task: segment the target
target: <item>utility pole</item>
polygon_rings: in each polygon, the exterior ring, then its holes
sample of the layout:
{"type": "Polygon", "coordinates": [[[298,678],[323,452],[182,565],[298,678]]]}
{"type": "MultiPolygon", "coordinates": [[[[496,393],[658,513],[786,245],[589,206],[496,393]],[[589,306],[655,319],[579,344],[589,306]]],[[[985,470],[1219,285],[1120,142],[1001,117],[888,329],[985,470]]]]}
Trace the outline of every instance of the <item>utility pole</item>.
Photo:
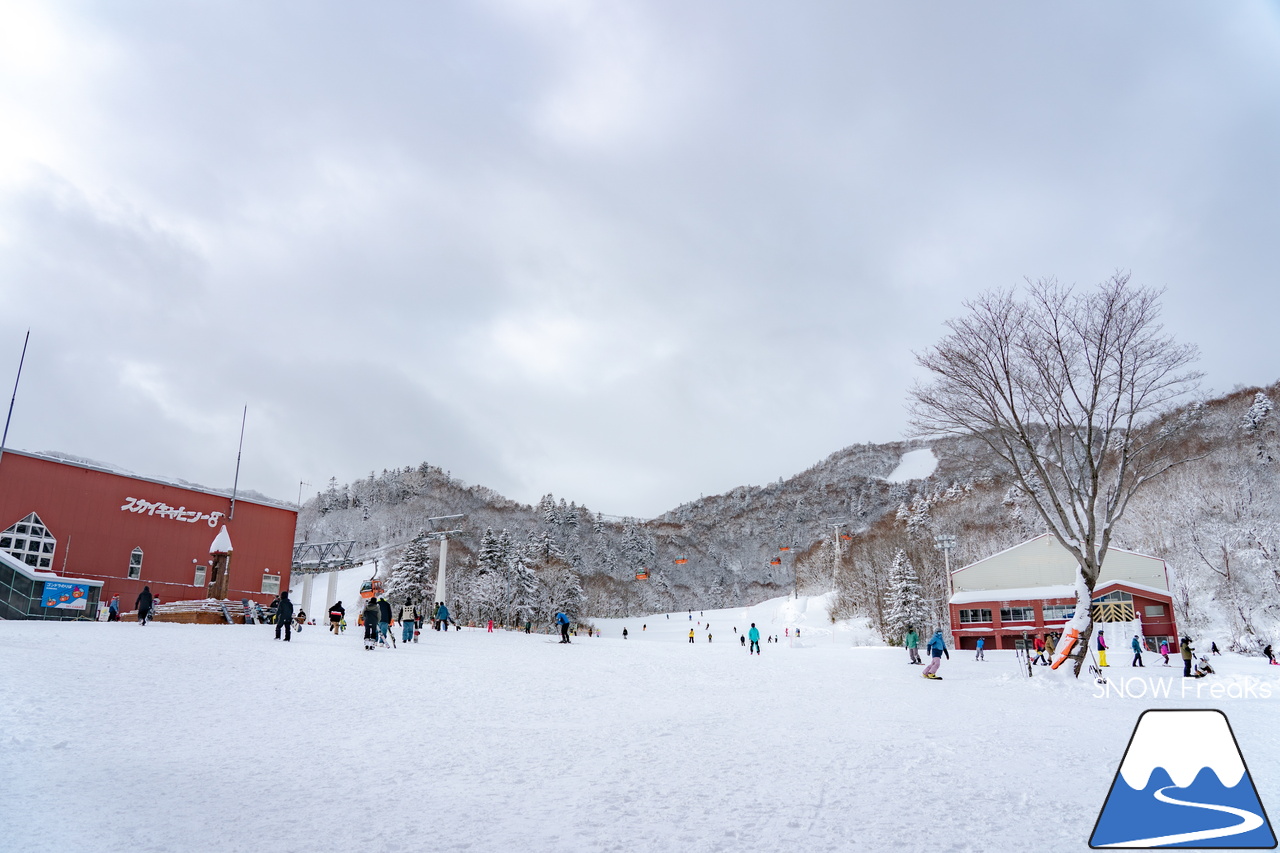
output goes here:
{"type": "Polygon", "coordinates": [[[7,441],[7,435],[12,415],[17,392],[29,340],[30,330],[28,329],[26,334],[15,381],[14,389],[7,415],[3,433],[0,437],[0,458],[2,458],[4,449],[7,441]]]}

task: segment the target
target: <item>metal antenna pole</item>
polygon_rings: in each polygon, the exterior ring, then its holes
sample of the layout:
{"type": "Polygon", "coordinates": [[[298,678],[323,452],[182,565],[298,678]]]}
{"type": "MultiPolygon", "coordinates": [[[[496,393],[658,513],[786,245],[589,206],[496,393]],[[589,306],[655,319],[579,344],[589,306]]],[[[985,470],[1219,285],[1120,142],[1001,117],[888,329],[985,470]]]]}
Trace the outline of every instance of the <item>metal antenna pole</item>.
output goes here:
{"type": "Polygon", "coordinates": [[[247,418],[247,403],[242,414],[242,427],[240,437],[235,474],[233,485],[233,492],[229,516],[229,520],[234,518],[234,513],[238,489],[238,478],[240,467],[241,458],[245,425],[247,418]]]}
{"type": "Polygon", "coordinates": [[[29,340],[30,331],[28,328],[25,338],[12,396],[6,419],[3,435],[0,435],[0,458],[2,458],[4,449],[7,442],[7,435],[16,399],[16,395],[25,358],[25,354],[29,340]]]}

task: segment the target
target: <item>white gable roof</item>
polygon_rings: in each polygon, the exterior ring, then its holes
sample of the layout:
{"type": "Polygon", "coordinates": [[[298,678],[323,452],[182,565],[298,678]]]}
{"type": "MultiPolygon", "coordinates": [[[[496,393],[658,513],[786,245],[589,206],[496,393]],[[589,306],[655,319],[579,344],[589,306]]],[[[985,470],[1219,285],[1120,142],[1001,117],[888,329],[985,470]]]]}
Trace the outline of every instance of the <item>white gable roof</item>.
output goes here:
{"type": "MultiPolygon", "coordinates": [[[[1051,534],[1044,534],[952,572],[952,588],[954,593],[983,590],[1022,589],[1036,587],[1070,585],[1074,583],[1077,566],[1075,559],[1051,534]]],[[[1100,572],[1099,585],[1112,580],[1128,581],[1161,591],[1169,591],[1164,560],[1113,547],[1109,549],[1100,572]]]]}

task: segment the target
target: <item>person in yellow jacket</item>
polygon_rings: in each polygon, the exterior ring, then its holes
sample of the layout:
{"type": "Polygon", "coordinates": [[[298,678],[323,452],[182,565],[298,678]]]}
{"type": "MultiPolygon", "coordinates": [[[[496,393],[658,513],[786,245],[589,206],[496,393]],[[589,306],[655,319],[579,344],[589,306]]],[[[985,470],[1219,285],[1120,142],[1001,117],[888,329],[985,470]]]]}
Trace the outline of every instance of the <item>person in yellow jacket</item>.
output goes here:
{"type": "Polygon", "coordinates": [[[691,644],[695,643],[695,631],[691,628],[688,635],[688,639],[691,644]]]}

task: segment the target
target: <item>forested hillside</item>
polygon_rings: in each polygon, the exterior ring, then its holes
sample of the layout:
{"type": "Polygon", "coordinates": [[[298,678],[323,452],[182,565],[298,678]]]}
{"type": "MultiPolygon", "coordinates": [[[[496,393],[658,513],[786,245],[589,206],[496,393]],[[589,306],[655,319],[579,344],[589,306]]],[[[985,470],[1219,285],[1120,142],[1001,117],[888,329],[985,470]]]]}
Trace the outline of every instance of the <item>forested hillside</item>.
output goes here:
{"type": "MultiPolygon", "coordinates": [[[[610,518],[548,493],[535,507],[511,501],[484,487],[468,485],[429,463],[389,470],[343,486],[333,481],[302,508],[298,536],[311,542],[354,538],[388,575],[411,539],[432,525],[427,518],[461,514],[464,518],[434,523],[463,531],[449,541],[452,587],[464,617],[543,618],[548,607],[571,606],[599,616],[753,603],[786,591],[817,592],[837,587],[841,615],[865,615],[884,628],[891,605],[890,569],[899,553],[912,565],[931,624],[944,624],[946,591],[944,556],[934,545],[938,534],[954,535],[953,569],[1043,532],[1044,527],[973,439],[849,446],[792,478],[697,499],[650,520],[610,518]],[[894,483],[890,477],[907,451],[928,447],[938,462],[928,478],[894,483]]],[[[1142,492],[1117,530],[1115,545],[1167,560],[1179,619],[1194,631],[1215,631],[1246,648],[1270,639],[1280,620],[1280,489],[1277,484],[1276,417],[1270,408],[1279,388],[1241,390],[1182,412],[1195,421],[1188,461],[1142,492]]]]}

